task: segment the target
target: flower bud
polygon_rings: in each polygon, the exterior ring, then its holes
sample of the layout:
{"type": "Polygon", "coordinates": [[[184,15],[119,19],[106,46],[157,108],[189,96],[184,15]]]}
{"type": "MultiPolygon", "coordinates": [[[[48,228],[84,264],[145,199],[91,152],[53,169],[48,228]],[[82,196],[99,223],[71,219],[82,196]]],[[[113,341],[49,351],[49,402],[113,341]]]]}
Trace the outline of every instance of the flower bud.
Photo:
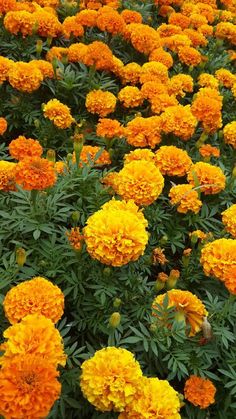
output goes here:
{"type": "Polygon", "coordinates": [[[103,270],[103,273],[105,277],[109,277],[111,273],[111,268],[107,267],[106,266],[103,270]]]}
{"type": "Polygon", "coordinates": [[[113,307],[117,308],[120,307],[121,303],[122,305],[122,300],[119,298],[115,298],[114,302],[113,303],[113,307]]]}
{"type": "Polygon", "coordinates": [[[47,37],[47,46],[50,47],[52,42],[52,37],[47,37]]]}
{"type": "Polygon", "coordinates": [[[212,339],[212,329],[210,324],[207,318],[208,317],[204,317],[202,325],[202,330],[204,338],[208,340],[212,339]]]}
{"type": "Polygon", "coordinates": [[[119,325],[121,320],[121,316],[119,312],[113,312],[111,316],[110,315],[109,324],[112,328],[117,328],[119,325]]]}
{"type": "Polygon", "coordinates": [[[151,332],[156,332],[157,328],[157,327],[156,323],[151,323],[149,329],[151,332]]]}
{"type": "Polygon", "coordinates": [[[180,276],[180,272],[177,270],[171,270],[169,277],[166,284],[167,289],[170,290],[174,288],[175,287],[178,280],[180,276]]]}
{"type": "Polygon", "coordinates": [[[38,54],[40,55],[42,51],[43,45],[43,41],[40,39],[38,39],[36,43],[36,50],[37,54],[38,54]]]}
{"type": "Polygon", "coordinates": [[[80,212],[79,211],[76,211],[72,212],[71,216],[72,220],[76,223],[80,220],[80,212]]]}
{"type": "Polygon", "coordinates": [[[73,161],[72,160],[73,155],[70,153],[68,153],[66,158],[67,162],[73,161]]]}
{"type": "Polygon", "coordinates": [[[40,127],[40,120],[39,119],[35,119],[34,122],[35,127],[38,128],[40,127]]]}
{"type": "Polygon", "coordinates": [[[54,150],[53,149],[49,149],[47,152],[47,156],[46,154],[47,161],[48,160],[55,163],[56,159],[56,154],[54,150]]]}
{"type": "Polygon", "coordinates": [[[16,251],[16,261],[19,267],[23,267],[26,261],[26,251],[22,248],[18,248],[16,251]]]}
{"type": "Polygon", "coordinates": [[[167,235],[163,235],[159,242],[161,245],[165,245],[168,241],[169,239],[167,235]]]}
{"type": "Polygon", "coordinates": [[[156,292],[158,292],[164,288],[165,287],[165,283],[157,279],[155,283],[155,284],[154,288],[156,292]]]}

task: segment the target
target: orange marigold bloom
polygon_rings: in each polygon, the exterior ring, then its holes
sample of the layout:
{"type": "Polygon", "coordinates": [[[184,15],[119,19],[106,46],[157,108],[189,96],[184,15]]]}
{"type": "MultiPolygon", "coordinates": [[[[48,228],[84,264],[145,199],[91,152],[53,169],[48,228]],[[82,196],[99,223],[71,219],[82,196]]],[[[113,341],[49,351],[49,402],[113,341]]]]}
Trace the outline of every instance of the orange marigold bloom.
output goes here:
{"type": "Polygon", "coordinates": [[[175,96],[173,95],[170,96],[168,93],[164,93],[166,94],[161,94],[157,96],[155,96],[150,99],[151,105],[151,109],[154,114],[159,114],[169,107],[178,105],[178,102],[175,96]]]}
{"type": "Polygon", "coordinates": [[[223,133],[225,143],[228,144],[232,145],[234,149],[235,148],[236,150],[236,121],[233,121],[224,126],[223,133]]]}
{"type": "MultiPolygon", "coordinates": [[[[171,13],[175,11],[171,6],[167,5],[163,5],[159,8],[159,12],[158,10],[160,16],[164,17],[168,17],[171,13]]],[[[155,4],[158,4],[158,0],[155,0],[155,4]]]]}
{"type": "MultiPolygon", "coordinates": [[[[210,91],[218,93],[216,89],[208,89],[208,94],[199,95],[200,92],[197,94],[195,99],[192,104],[191,109],[194,116],[202,123],[204,130],[208,133],[213,133],[217,131],[222,125],[222,115],[221,117],[222,102],[215,97],[210,96],[210,91]]],[[[200,91],[203,90],[204,89],[200,89],[200,91]]]]}
{"type": "Polygon", "coordinates": [[[194,230],[194,231],[189,233],[189,236],[190,238],[195,237],[198,239],[203,240],[207,238],[207,234],[200,230],[194,230]]]}
{"type": "Polygon", "coordinates": [[[173,59],[170,53],[166,52],[162,47],[160,48],[154,49],[151,53],[149,57],[149,61],[156,61],[161,63],[167,67],[167,69],[171,68],[173,65],[173,59]]]}
{"type": "Polygon", "coordinates": [[[121,13],[121,16],[124,20],[126,24],[135,23],[142,23],[142,16],[139,12],[132,10],[127,9],[123,9],[121,13]]]}
{"type": "Polygon", "coordinates": [[[147,55],[151,53],[153,49],[159,48],[161,46],[161,42],[159,34],[155,31],[155,29],[150,27],[150,26],[139,23],[132,23],[129,25],[127,25],[126,30],[128,36],[127,36],[130,40],[134,48],[138,51],[147,55]]]}
{"type": "Polygon", "coordinates": [[[47,61],[43,60],[31,60],[31,63],[35,65],[41,72],[42,73],[44,78],[54,78],[54,72],[52,64],[47,61]]]}
{"type": "Polygon", "coordinates": [[[208,276],[214,276],[221,281],[225,281],[225,279],[229,273],[228,269],[234,268],[235,270],[236,264],[236,240],[223,238],[214,241],[205,245],[201,252],[201,257],[200,261],[203,267],[204,273],[208,276]]]}
{"type": "Polygon", "coordinates": [[[116,97],[111,92],[99,90],[93,90],[88,93],[86,97],[86,101],[85,105],[88,111],[89,112],[93,114],[97,114],[101,117],[105,117],[109,114],[114,112],[115,111],[116,103],[116,97]]]}
{"type": "Polygon", "coordinates": [[[231,294],[236,295],[236,266],[234,265],[235,266],[230,266],[226,267],[224,274],[224,284],[228,290],[231,294]]]}
{"type": "Polygon", "coordinates": [[[122,266],[130,262],[138,259],[144,253],[148,240],[148,234],[146,230],[147,222],[142,213],[133,201],[118,201],[112,200],[103,205],[101,209],[88,218],[86,227],[84,229],[84,236],[88,252],[92,258],[96,259],[107,265],[118,266],[122,266]]]}
{"type": "MultiPolygon", "coordinates": [[[[108,46],[104,43],[99,41],[95,41],[93,42],[87,46],[87,51],[84,57],[83,58],[83,63],[89,66],[94,66],[98,70],[104,70],[111,71],[111,70],[113,66],[113,57],[112,52],[108,46]]],[[[70,47],[69,49],[69,58],[70,56],[70,47]]]]}
{"type": "Polygon", "coordinates": [[[173,106],[166,109],[164,113],[161,115],[162,127],[162,131],[167,134],[172,133],[178,137],[185,141],[189,140],[193,135],[197,124],[197,120],[191,111],[190,105],[185,106],[177,105],[178,106],[173,106]]]}
{"type": "Polygon", "coordinates": [[[201,191],[206,195],[216,194],[224,190],[226,182],[226,178],[221,168],[212,165],[208,163],[202,162],[198,162],[192,166],[187,178],[190,184],[194,186],[199,186],[201,191]]]}
{"type": "Polygon", "coordinates": [[[41,83],[43,80],[43,75],[39,69],[35,65],[35,64],[23,62],[18,62],[13,64],[10,68],[8,75],[9,79],[9,82],[13,88],[25,93],[30,93],[36,90],[40,87],[41,83]]]}
{"type": "Polygon", "coordinates": [[[124,130],[119,121],[114,119],[104,118],[103,119],[99,119],[99,123],[97,124],[96,133],[99,136],[103,137],[107,139],[119,138],[123,136],[124,134],[124,130]]]}
{"type": "Polygon", "coordinates": [[[163,38],[162,39],[162,46],[164,46],[170,49],[171,51],[176,52],[181,48],[190,47],[191,43],[191,40],[184,34],[178,34],[163,38]]]}
{"type": "Polygon", "coordinates": [[[8,74],[12,64],[13,64],[13,61],[7,58],[0,56],[0,84],[2,84],[6,79],[7,81],[8,74]]]}
{"type": "Polygon", "coordinates": [[[59,3],[59,0],[37,0],[36,2],[42,7],[49,7],[54,8],[58,7],[59,3]]]}
{"type": "Polygon", "coordinates": [[[3,14],[8,12],[12,10],[15,10],[16,6],[16,0],[2,0],[0,4],[0,13],[3,14]]]}
{"type": "Polygon", "coordinates": [[[136,117],[128,123],[125,129],[125,136],[129,144],[136,147],[145,147],[149,146],[153,148],[161,142],[161,118],[158,116],[148,117],[150,118],[136,117]]]}
{"type": "MultiPolygon", "coordinates": [[[[197,334],[201,329],[204,317],[208,314],[205,307],[201,300],[195,295],[188,291],[173,289],[165,293],[160,295],[156,297],[151,307],[158,310],[158,305],[163,305],[163,302],[166,295],[168,296],[168,307],[174,307],[176,314],[176,319],[182,318],[184,322],[185,321],[187,326],[191,327],[190,328],[189,336],[193,336],[197,334]]],[[[158,316],[156,312],[152,315],[158,316]]]]}
{"type": "MultiPolygon", "coordinates": [[[[80,157],[81,164],[80,162],[81,167],[85,164],[91,164],[91,163],[97,166],[111,164],[111,161],[109,153],[105,150],[104,149],[101,153],[102,148],[97,146],[84,145],[81,152],[80,157]],[[96,157],[99,152],[99,157],[96,157]]],[[[76,157],[74,152],[73,154],[72,160],[74,164],[76,161],[76,157]]]]}
{"type": "Polygon", "coordinates": [[[120,171],[114,181],[114,185],[113,187],[118,194],[125,200],[132,200],[138,205],[143,205],[145,206],[150,205],[158,198],[161,193],[164,186],[164,179],[161,173],[154,163],[144,160],[139,160],[124,164],[124,168],[120,171]]]}
{"type": "Polygon", "coordinates": [[[155,163],[155,159],[154,161],[155,155],[151,150],[147,149],[135,149],[135,150],[130,152],[124,156],[124,164],[130,163],[130,162],[138,160],[143,160],[155,163]]]}
{"type": "Polygon", "coordinates": [[[228,209],[223,212],[222,213],[222,221],[225,227],[225,230],[229,232],[235,239],[236,237],[236,204],[232,205],[228,208],[228,209]]]}
{"type": "Polygon", "coordinates": [[[9,12],[5,15],[4,20],[3,22],[6,30],[12,34],[17,35],[21,33],[24,37],[32,34],[33,28],[35,24],[35,19],[33,15],[33,14],[23,10],[24,11],[13,11],[9,12]]]}
{"type": "Polygon", "coordinates": [[[26,360],[29,355],[40,355],[43,360],[51,361],[49,362],[55,366],[60,365],[65,366],[66,362],[66,355],[64,354],[62,340],[59,332],[55,327],[51,320],[39,314],[30,314],[23,318],[20,323],[16,323],[4,331],[3,335],[6,340],[1,346],[1,348],[4,352],[3,356],[0,359],[0,363],[4,366],[8,364],[10,360],[19,355],[24,355],[26,360]]]}
{"type": "Polygon", "coordinates": [[[202,87],[208,87],[212,89],[218,89],[219,85],[219,81],[213,75],[206,73],[201,73],[198,79],[198,84],[202,87]]]}
{"type": "Polygon", "coordinates": [[[75,227],[70,230],[71,231],[66,233],[68,240],[70,243],[70,245],[75,249],[73,250],[79,251],[81,248],[81,244],[83,239],[83,235],[81,235],[79,227],[75,227]]]}
{"type": "MultiPolygon", "coordinates": [[[[154,265],[158,264],[165,265],[168,261],[164,253],[164,249],[162,249],[159,247],[158,247],[154,249],[152,253],[152,257],[153,263],[154,265]]],[[[167,275],[167,279],[168,278],[167,274],[165,277],[165,279],[167,275]]],[[[158,276],[159,278],[159,275],[158,276]]]]}
{"type": "Polygon", "coordinates": [[[234,45],[236,45],[236,27],[233,23],[229,22],[221,22],[216,25],[216,27],[215,36],[221,39],[226,39],[234,45]]]}
{"type": "Polygon", "coordinates": [[[67,50],[68,52],[68,61],[71,62],[80,62],[84,63],[87,55],[88,49],[88,45],[86,45],[82,43],[73,43],[75,44],[71,44],[67,50]]]}
{"type": "Polygon", "coordinates": [[[65,162],[61,161],[57,161],[56,163],[55,161],[54,168],[57,174],[65,174],[68,170],[68,168],[65,162]]]}
{"type": "Polygon", "coordinates": [[[155,81],[159,82],[164,83],[164,84],[168,82],[168,71],[167,67],[163,64],[155,61],[152,61],[145,63],[142,67],[140,78],[140,83],[142,84],[151,81],[155,81]]]}
{"type": "Polygon", "coordinates": [[[142,69],[142,67],[138,64],[134,62],[133,62],[124,66],[121,70],[120,77],[121,75],[122,83],[125,84],[129,83],[133,85],[134,85],[138,83],[139,81],[142,69]]]}
{"type": "Polygon", "coordinates": [[[105,31],[114,35],[118,34],[122,34],[124,30],[126,25],[124,20],[122,16],[116,11],[110,7],[108,6],[103,6],[98,12],[97,20],[96,21],[96,25],[101,31],[105,31]]]}
{"type": "MultiPolygon", "coordinates": [[[[46,57],[46,59],[51,62],[56,58],[57,59],[60,61],[65,57],[67,56],[69,50],[68,48],[58,47],[53,47],[47,52],[46,57]]],[[[72,47],[73,43],[71,46],[72,47]]]]}
{"type": "Polygon", "coordinates": [[[16,165],[16,169],[15,178],[17,184],[21,186],[25,190],[41,190],[45,189],[54,185],[56,181],[56,174],[53,166],[53,162],[50,162],[46,159],[38,157],[27,157],[22,160],[16,165]]]}
{"type": "Polygon", "coordinates": [[[183,13],[179,13],[173,12],[175,13],[171,13],[170,17],[169,15],[168,23],[171,24],[181,27],[183,29],[185,29],[189,27],[190,25],[190,19],[189,17],[182,14],[183,13]]]}
{"type": "Polygon", "coordinates": [[[208,379],[206,379],[193,375],[185,382],[184,393],[185,398],[195,406],[199,407],[201,409],[205,409],[215,402],[214,396],[215,398],[216,389],[213,383],[208,379]]]}
{"type": "Polygon", "coordinates": [[[60,129],[64,129],[69,128],[74,121],[75,121],[73,117],[71,116],[70,109],[67,105],[61,103],[58,99],[52,99],[47,102],[48,103],[43,105],[43,109],[44,117],[50,119],[48,120],[52,121],[55,126],[60,129]]]}
{"type": "Polygon", "coordinates": [[[51,13],[48,12],[43,9],[39,10],[32,14],[32,15],[37,26],[37,32],[40,36],[45,37],[50,37],[55,38],[59,36],[62,30],[62,26],[57,17],[51,13]]]}
{"type": "Polygon", "coordinates": [[[183,97],[187,94],[185,93],[188,92],[192,93],[193,91],[193,86],[194,84],[193,79],[190,75],[182,74],[178,74],[174,76],[173,75],[168,84],[168,93],[171,95],[179,96],[183,97]]]}
{"type": "Polygon", "coordinates": [[[192,160],[191,159],[185,150],[180,149],[174,146],[163,146],[155,152],[155,163],[163,175],[174,176],[180,177],[186,175],[190,168],[192,164],[192,160]]]}
{"type": "Polygon", "coordinates": [[[228,88],[232,88],[232,87],[236,81],[236,75],[232,74],[229,70],[225,69],[221,68],[223,69],[220,69],[215,72],[215,76],[218,81],[223,84],[224,87],[228,88]]]}
{"type": "Polygon", "coordinates": [[[62,24],[62,32],[65,38],[68,39],[69,39],[71,35],[75,36],[76,37],[82,37],[84,34],[84,30],[82,25],[78,23],[76,16],[70,16],[66,17],[62,24]]]}
{"type": "Polygon", "coordinates": [[[144,100],[142,93],[137,87],[133,86],[126,86],[119,91],[118,96],[119,101],[120,101],[125,108],[132,108],[136,107],[141,106],[144,100]]]}
{"type": "Polygon", "coordinates": [[[180,34],[182,33],[182,29],[179,26],[170,24],[163,23],[157,28],[157,32],[160,36],[162,38],[171,37],[169,36],[180,34]]]}
{"type": "Polygon", "coordinates": [[[188,66],[196,66],[200,64],[202,60],[202,57],[199,51],[196,49],[192,47],[185,46],[178,49],[178,56],[180,61],[188,66]]]}
{"type": "Polygon", "coordinates": [[[170,190],[169,194],[170,200],[172,205],[177,205],[177,212],[182,213],[186,214],[189,210],[195,213],[199,212],[202,205],[202,203],[198,196],[198,195],[197,191],[193,189],[192,185],[184,184],[180,184],[182,185],[177,185],[172,187],[170,190]]]}
{"type": "Polygon", "coordinates": [[[39,142],[39,141],[29,138],[28,139],[24,136],[20,136],[10,142],[9,147],[10,156],[17,160],[21,160],[25,158],[26,157],[41,157],[42,153],[43,153],[43,149],[39,142]]]}
{"type": "Polygon", "coordinates": [[[3,135],[6,131],[8,126],[7,121],[4,117],[0,117],[0,135],[3,135]]]}
{"type": "Polygon", "coordinates": [[[216,147],[214,147],[209,144],[205,144],[199,148],[199,152],[202,157],[212,157],[210,156],[219,157],[220,155],[220,150],[216,147]]]}
{"type": "Polygon", "coordinates": [[[75,15],[76,21],[78,24],[89,27],[95,27],[98,14],[98,12],[94,10],[81,10],[80,12],[75,15]]]}
{"type": "Polygon", "coordinates": [[[0,191],[8,191],[15,190],[15,174],[16,164],[11,162],[1,160],[0,163],[0,191]]]}
{"type": "Polygon", "coordinates": [[[192,27],[197,29],[203,25],[207,24],[208,22],[205,16],[201,14],[196,13],[192,13],[190,17],[190,24],[192,27]]]}
{"type": "Polygon", "coordinates": [[[55,401],[59,398],[61,391],[61,385],[57,379],[59,373],[49,360],[41,357],[40,355],[28,354],[27,356],[23,355],[17,356],[9,360],[5,366],[0,371],[0,390],[1,394],[0,405],[0,414],[9,419],[31,419],[40,418],[48,416],[49,412],[55,401]]]}
{"type": "Polygon", "coordinates": [[[6,294],[3,303],[5,314],[10,323],[13,324],[19,322],[26,316],[30,314],[41,314],[55,323],[62,317],[64,309],[64,296],[61,289],[43,277],[36,277],[29,280],[25,281],[14,287],[6,294]]]}
{"type": "Polygon", "coordinates": [[[205,46],[206,46],[208,42],[205,36],[201,33],[193,29],[185,29],[183,32],[183,34],[187,35],[191,42],[193,47],[196,48],[200,46],[204,47],[205,46]]]}

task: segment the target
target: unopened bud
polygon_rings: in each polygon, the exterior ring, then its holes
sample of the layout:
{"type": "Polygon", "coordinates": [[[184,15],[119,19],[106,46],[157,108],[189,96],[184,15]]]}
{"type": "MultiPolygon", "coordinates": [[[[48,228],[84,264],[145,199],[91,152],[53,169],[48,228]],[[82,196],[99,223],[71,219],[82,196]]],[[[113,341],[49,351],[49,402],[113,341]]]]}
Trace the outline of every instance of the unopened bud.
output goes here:
{"type": "Polygon", "coordinates": [[[109,277],[111,273],[111,268],[107,267],[106,266],[103,270],[103,273],[105,277],[109,277]]]}
{"type": "Polygon", "coordinates": [[[174,288],[175,287],[178,280],[180,276],[180,272],[177,270],[171,270],[169,277],[166,284],[167,289],[170,290],[174,288]]]}
{"type": "Polygon", "coordinates": [[[180,407],[183,407],[185,405],[184,400],[184,396],[180,393],[177,394],[180,402],[180,407]]]}
{"type": "Polygon", "coordinates": [[[52,42],[52,37],[47,37],[47,46],[50,47],[52,42]]]}
{"type": "Polygon", "coordinates": [[[73,161],[72,160],[73,156],[72,153],[68,153],[66,158],[67,162],[73,161]]]}
{"type": "Polygon", "coordinates": [[[40,120],[39,119],[35,119],[34,122],[35,127],[38,128],[40,127],[40,120]]]}
{"type": "Polygon", "coordinates": [[[163,282],[158,279],[157,279],[155,283],[155,284],[154,288],[156,292],[158,292],[164,288],[165,286],[165,282],[163,282]]]}
{"type": "Polygon", "coordinates": [[[151,323],[149,329],[151,332],[156,332],[157,328],[157,327],[156,323],[151,323]]]}
{"type": "Polygon", "coordinates": [[[109,321],[109,325],[113,328],[117,328],[119,325],[121,320],[121,316],[119,312],[114,312],[110,317],[109,321]]]}
{"type": "Polygon", "coordinates": [[[16,261],[19,267],[23,267],[26,261],[26,251],[22,248],[18,248],[16,251],[16,261]]]}
{"type": "Polygon", "coordinates": [[[232,175],[235,179],[236,177],[236,166],[234,166],[234,168],[232,172],[232,175]]]}
{"type": "Polygon", "coordinates": [[[113,307],[117,308],[120,307],[121,303],[122,305],[122,300],[119,298],[115,298],[114,302],[113,303],[113,307]]]}
{"type": "Polygon", "coordinates": [[[61,60],[61,61],[63,65],[67,65],[68,63],[68,58],[67,54],[63,54],[61,60]]]}
{"type": "Polygon", "coordinates": [[[43,46],[43,41],[40,39],[38,39],[36,43],[36,50],[37,54],[41,54],[43,46]]]}
{"type": "Polygon", "coordinates": [[[161,246],[162,245],[165,245],[168,241],[169,239],[167,235],[163,235],[159,242],[161,246]]]}
{"type": "Polygon", "coordinates": [[[80,220],[80,212],[78,211],[74,211],[71,215],[72,220],[76,223],[80,220]]]}
{"type": "Polygon", "coordinates": [[[56,159],[56,154],[54,150],[53,149],[49,149],[47,152],[47,156],[46,154],[47,161],[48,160],[55,163],[56,159]]]}

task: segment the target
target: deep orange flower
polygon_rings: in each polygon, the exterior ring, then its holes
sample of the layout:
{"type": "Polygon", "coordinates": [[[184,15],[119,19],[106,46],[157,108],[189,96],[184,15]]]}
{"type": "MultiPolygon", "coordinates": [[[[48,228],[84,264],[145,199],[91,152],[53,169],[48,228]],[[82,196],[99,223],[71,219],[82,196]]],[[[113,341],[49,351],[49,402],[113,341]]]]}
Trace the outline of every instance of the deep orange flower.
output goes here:
{"type": "Polygon", "coordinates": [[[0,191],[8,191],[15,190],[15,178],[16,164],[11,162],[1,160],[0,163],[0,191]]]}
{"type": "Polygon", "coordinates": [[[2,0],[0,4],[0,13],[3,14],[8,12],[12,10],[15,10],[16,6],[16,0],[2,0]]]}
{"type": "Polygon", "coordinates": [[[16,166],[16,170],[15,177],[16,183],[26,190],[41,190],[45,189],[54,185],[56,181],[56,174],[53,166],[53,162],[50,162],[46,159],[38,157],[27,157],[19,162],[16,166]]]}
{"type": "Polygon", "coordinates": [[[138,51],[145,54],[149,54],[155,49],[160,47],[161,43],[159,34],[155,31],[155,29],[150,27],[150,26],[139,23],[132,23],[129,25],[127,25],[126,30],[126,36],[131,42],[134,48],[138,51]]]}
{"type": "Polygon", "coordinates": [[[144,99],[141,91],[135,86],[126,86],[119,91],[118,96],[119,101],[120,101],[125,108],[132,108],[137,107],[142,105],[144,99]]]}
{"type": "Polygon", "coordinates": [[[126,24],[135,23],[142,23],[142,16],[139,12],[132,10],[127,9],[123,9],[121,13],[121,15],[124,20],[126,24]]]}
{"type": "Polygon", "coordinates": [[[36,90],[40,87],[41,83],[43,80],[43,75],[36,65],[31,63],[22,62],[18,62],[11,65],[8,75],[9,79],[9,84],[16,89],[25,93],[30,93],[36,90]]]}
{"type": "Polygon", "coordinates": [[[79,227],[74,227],[76,228],[73,228],[69,231],[66,234],[66,235],[71,246],[77,251],[81,249],[82,239],[83,241],[83,235],[81,235],[79,227]]]}
{"type": "Polygon", "coordinates": [[[210,156],[219,157],[220,155],[220,150],[216,147],[214,147],[209,144],[205,144],[199,148],[199,152],[202,157],[212,157],[210,156]]]}
{"type": "Polygon", "coordinates": [[[221,39],[225,39],[232,43],[232,45],[236,45],[236,29],[234,24],[230,22],[221,22],[217,24],[215,28],[216,28],[215,35],[216,37],[221,39]]]}
{"type": "Polygon", "coordinates": [[[185,176],[188,172],[192,164],[192,160],[191,159],[185,150],[180,149],[174,146],[163,146],[155,152],[155,163],[163,175],[174,176],[180,177],[185,176]]]}
{"type": "Polygon", "coordinates": [[[96,25],[96,21],[98,14],[98,12],[94,10],[81,10],[80,12],[75,15],[76,21],[78,24],[89,27],[95,27],[96,25]]]}
{"type": "Polygon", "coordinates": [[[41,72],[42,73],[44,78],[50,78],[50,79],[54,78],[54,72],[52,64],[50,62],[43,60],[32,60],[31,63],[35,65],[41,72]]]}
{"type": "Polygon", "coordinates": [[[198,162],[192,166],[187,178],[190,184],[194,186],[201,186],[200,190],[206,195],[212,194],[216,194],[224,190],[226,182],[226,178],[224,174],[220,168],[204,162],[198,162]]]}
{"type": "Polygon", "coordinates": [[[172,37],[170,36],[180,34],[182,33],[182,29],[179,26],[170,24],[162,23],[157,29],[157,33],[159,34],[161,38],[172,37]]]}
{"type": "Polygon", "coordinates": [[[109,114],[113,112],[114,112],[116,105],[116,97],[111,92],[99,90],[93,90],[88,93],[86,97],[86,101],[85,105],[88,111],[89,112],[93,114],[97,114],[101,117],[105,117],[109,114]]]}
{"type": "Polygon", "coordinates": [[[181,13],[177,13],[173,12],[175,13],[171,13],[170,17],[169,15],[168,23],[174,25],[181,27],[183,29],[185,29],[189,27],[190,25],[190,19],[189,17],[184,15],[181,13]]]}
{"type": "Polygon", "coordinates": [[[186,141],[190,139],[194,133],[196,125],[197,125],[197,121],[195,117],[191,111],[190,105],[183,106],[178,104],[177,106],[173,106],[166,109],[164,113],[161,116],[162,126],[162,130],[167,134],[172,133],[183,140],[186,141]]]}
{"type": "Polygon", "coordinates": [[[180,61],[188,66],[196,66],[200,64],[202,60],[202,57],[199,51],[192,47],[186,46],[178,49],[178,56],[180,61]]]}
{"type": "MultiPolygon", "coordinates": [[[[111,71],[113,64],[113,57],[112,52],[108,46],[104,43],[100,41],[95,41],[93,42],[87,46],[87,51],[84,57],[83,58],[83,63],[89,66],[94,66],[98,70],[104,70],[111,71]]],[[[69,49],[69,58],[70,56],[70,52],[71,46],[69,49]]]]}
{"type": "Polygon", "coordinates": [[[116,11],[110,7],[109,6],[105,6],[98,11],[98,15],[96,20],[96,24],[97,26],[101,31],[105,31],[114,35],[117,34],[122,34],[125,28],[125,22],[122,16],[116,11]]]}
{"type": "Polygon", "coordinates": [[[62,24],[62,30],[63,34],[66,39],[69,39],[71,36],[72,35],[76,37],[82,37],[84,33],[84,30],[82,25],[78,23],[76,16],[70,16],[66,17],[62,24]]]}
{"type": "Polygon", "coordinates": [[[179,104],[175,96],[174,95],[170,95],[167,93],[163,94],[161,94],[157,96],[157,95],[151,98],[150,101],[151,105],[151,109],[154,114],[159,114],[165,110],[167,108],[172,106],[176,106],[179,104]]]}
{"type": "Polygon", "coordinates": [[[57,17],[51,13],[47,12],[44,8],[33,13],[32,15],[34,19],[35,23],[34,25],[37,27],[37,32],[40,36],[44,37],[48,37],[55,38],[59,36],[62,30],[62,26],[57,17]]]}
{"type": "Polygon", "coordinates": [[[233,121],[224,126],[223,133],[225,143],[228,144],[232,145],[234,149],[235,148],[236,150],[236,121],[233,121]]]}
{"type": "Polygon", "coordinates": [[[184,184],[180,184],[182,185],[177,185],[172,187],[170,190],[169,194],[170,200],[172,205],[177,205],[177,212],[182,213],[186,214],[189,210],[195,213],[199,212],[202,205],[202,203],[198,196],[198,195],[197,191],[193,189],[192,185],[184,184]]]}
{"type": "Polygon", "coordinates": [[[222,213],[222,221],[225,227],[226,231],[228,231],[235,239],[236,237],[236,204],[235,204],[231,206],[223,212],[222,213]]]}
{"type": "Polygon", "coordinates": [[[43,105],[43,109],[44,117],[47,118],[54,123],[55,126],[60,129],[65,129],[69,128],[74,121],[75,121],[70,112],[70,108],[56,99],[52,99],[47,102],[47,103],[43,105]]]}
{"type": "Polygon", "coordinates": [[[154,49],[151,53],[149,57],[149,61],[156,61],[161,63],[167,67],[168,69],[172,67],[173,65],[173,59],[170,53],[166,52],[162,47],[160,48],[154,49]]]}
{"type": "Polygon", "coordinates": [[[57,59],[60,61],[64,58],[62,57],[66,57],[68,53],[68,48],[58,47],[53,47],[47,52],[46,57],[46,59],[51,62],[56,58],[57,59]]]}
{"type": "Polygon", "coordinates": [[[41,157],[42,153],[43,153],[43,149],[39,142],[39,141],[29,138],[24,137],[24,136],[20,136],[10,142],[9,146],[9,150],[10,154],[13,158],[17,160],[21,160],[25,158],[26,157],[41,157]]]}
{"type": "MultiPolygon", "coordinates": [[[[217,93],[217,89],[211,89],[207,88],[207,92],[204,91],[201,95],[201,90],[205,90],[200,88],[200,92],[196,95],[196,99],[193,102],[191,107],[193,115],[202,123],[204,130],[208,133],[213,133],[217,131],[222,125],[222,115],[221,117],[222,102],[215,95],[213,98],[213,91],[217,93]],[[211,91],[212,95],[209,95],[211,91]]],[[[220,98],[222,97],[218,95],[220,98]]]]}
{"type": "Polygon", "coordinates": [[[59,373],[49,360],[39,355],[27,354],[27,356],[23,355],[17,356],[9,360],[6,364],[0,371],[0,391],[1,395],[0,402],[0,414],[9,419],[34,419],[48,416],[49,412],[55,401],[59,398],[61,391],[61,385],[57,379],[59,373]]]}
{"type": "MultiPolygon", "coordinates": [[[[81,152],[80,157],[81,164],[80,162],[81,167],[85,164],[91,164],[91,163],[97,166],[99,166],[111,164],[111,161],[109,153],[105,150],[102,151],[102,148],[97,146],[84,145],[81,152]],[[99,153],[100,153],[99,157],[95,156],[99,153]]],[[[76,157],[74,152],[73,154],[72,160],[74,164],[76,161],[76,157]]]]}
{"type": "Polygon", "coordinates": [[[24,37],[28,35],[32,35],[33,28],[35,23],[35,20],[33,14],[23,10],[24,11],[13,11],[9,12],[5,15],[4,20],[3,22],[6,30],[12,34],[17,35],[21,33],[24,37]]]}
{"type": "Polygon", "coordinates": [[[177,34],[175,35],[169,36],[162,39],[162,46],[164,46],[170,49],[171,51],[176,52],[181,48],[190,47],[191,43],[191,40],[184,34],[177,34]]]}
{"type": "Polygon", "coordinates": [[[214,384],[208,379],[204,379],[204,378],[192,375],[189,379],[185,382],[184,393],[185,398],[189,401],[195,406],[200,407],[200,409],[205,409],[215,402],[214,398],[216,391],[214,384]]]}
{"type": "Polygon", "coordinates": [[[138,64],[134,62],[132,62],[122,67],[120,75],[122,80],[123,85],[129,83],[133,85],[138,84],[140,77],[142,69],[142,67],[138,64]]]}
{"type": "Polygon", "coordinates": [[[163,64],[159,62],[154,61],[150,61],[150,62],[145,63],[142,67],[140,78],[140,83],[142,84],[151,81],[155,81],[159,82],[164,83],[164,84],[168,82],[168,71],[167,67],[163,64]]]}
{"type": "Polygon", "coordinates": [[[0,135],[3,135],[6,131],[8,126],[7,121],[5,118],[1,117],[0,118],[0,135]]]}
{"type": "Polygon", "coordinates": [[[107,139],[111,139],[116,137],[121,138],[124,134],[124,130],[119,121],[114,119],[104,118],[100,119],[98,124],[97,125],[96,130],[96,134],[107,139]]]}
{"type": "Polygon", "coordinates": [[[183,74],[179,74],[172,76],[168,84],[168,93],[171,95],[179,96],[183,97],[185,96],[187,92],[192,93],[194,84],[193,78],[189,75],[183,74]]]}
{"type": "Polygon", "coordinates": [[[7,81],[8,74],[12,64],[13,64],[13,61],[7,58],[0,56],[0,84],[2,84],[6,79],[7,81]]]}
{"type": "Polygon", "coordinates": [[[208,42],[205,36],[201,33],[193,29],[192,29],[188,28],[190,29],[185,29],[183,32],[183,34],[187,35],[191,42],[193,47],[196,48],[201,46],[202,47],[206,46],[208,42]]]}
{"type": "Polygon", "coordinates": [[[137,117],[135,118],[128,123],[125,129],[125,136],[128,143],[136,147],[149,147],[153,148],[161,142],[161,118],[158,116],[154,116],[149,118],[137,117]]]}

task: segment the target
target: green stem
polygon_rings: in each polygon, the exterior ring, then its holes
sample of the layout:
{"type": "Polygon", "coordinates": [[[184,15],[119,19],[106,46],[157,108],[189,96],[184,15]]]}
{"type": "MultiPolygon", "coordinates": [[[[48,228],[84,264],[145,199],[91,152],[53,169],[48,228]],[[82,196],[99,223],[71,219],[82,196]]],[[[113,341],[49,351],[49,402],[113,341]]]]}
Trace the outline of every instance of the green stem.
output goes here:
{"type": "Polygon", "coordinates": [[[34,212],[36,213],[37,211],[37,202],[38,190],[33,190],[35,189],[31,190],[31,200],[33,207],[34,212]]]}

